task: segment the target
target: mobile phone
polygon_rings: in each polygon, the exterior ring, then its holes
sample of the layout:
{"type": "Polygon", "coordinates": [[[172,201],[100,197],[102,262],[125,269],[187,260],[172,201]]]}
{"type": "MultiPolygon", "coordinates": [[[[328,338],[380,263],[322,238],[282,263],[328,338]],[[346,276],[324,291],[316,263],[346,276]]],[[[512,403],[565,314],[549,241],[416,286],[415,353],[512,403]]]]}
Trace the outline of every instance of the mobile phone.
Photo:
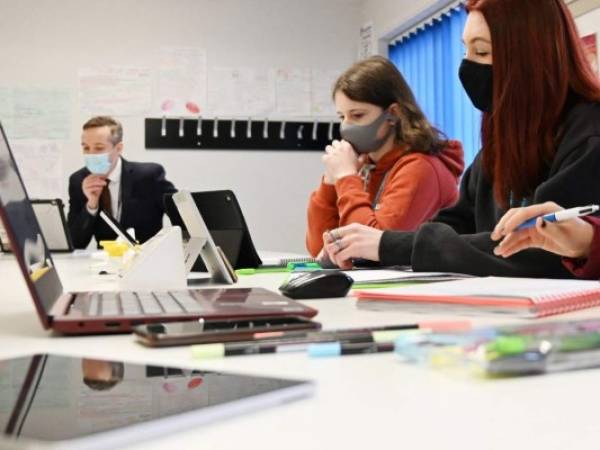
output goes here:
{"type": "Polygon", "coordinates": [[[136,336],[137,341],[147,346],[154,347],[195,344],[231,342],[253,340],[256,334],[261,333],[281,331],[312,331],[321,329],[321,323],[297,316],[285,316],[283,317],[271,317],[243,319],[206,320],[144,324],[133,328],[133,332],[136,336]]]}

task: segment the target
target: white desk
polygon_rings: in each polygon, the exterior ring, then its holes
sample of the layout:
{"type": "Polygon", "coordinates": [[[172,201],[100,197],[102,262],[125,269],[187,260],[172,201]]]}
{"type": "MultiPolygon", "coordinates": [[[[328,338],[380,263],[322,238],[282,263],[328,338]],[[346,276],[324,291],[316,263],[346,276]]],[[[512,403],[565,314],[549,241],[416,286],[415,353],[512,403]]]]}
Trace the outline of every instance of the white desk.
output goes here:
{"type": "MultiPolygon", "coordinates": [[[[122,358],[136,362],[194,366],[199,368],[288,377],[314,379],[318,385],[315,396],[289,404],[228,419],[152,442],[143,441],[129,448],[149,449],[180,448],[225,449],[275,449],[279,450],[396,448],[401,449],[600,449],[600,369],[535,377],[489,381],[458,377],[400,363],[393,354],[351,356],[329,359],[310,359],[304,354],[260,355],[201,361],[191,359],[188,348],[148,349],[137,345],[129,335],[111,336],[69,337],[53,336],[42,329],[15,262],[7,255],[0,259],[1,312],[0,317],[0,357],[7,357],[39,352],[49,352],[107,358],[122,358]]],[[[306,302],[320,311],[316,318],[327,328],[412,322],[425,316],[396,311],[376,312],[357,309],[352,298],[306,302]]],[[[114,282],[90,274],[85,259],[57,255],[55,262],[67,290],[110,288],[114,282]]],[[[240,285],[274,288],[282,281],[282,273],[241,278],[240,285]]],[[[600,309],[591,309],[560,317],[580,318],[600,316],[600,309]]],[[[499,322],[497,318],[476,318],[477,323],[499,322]]],[[[426,320],[450,317],[427,315],[426,320]]]]}

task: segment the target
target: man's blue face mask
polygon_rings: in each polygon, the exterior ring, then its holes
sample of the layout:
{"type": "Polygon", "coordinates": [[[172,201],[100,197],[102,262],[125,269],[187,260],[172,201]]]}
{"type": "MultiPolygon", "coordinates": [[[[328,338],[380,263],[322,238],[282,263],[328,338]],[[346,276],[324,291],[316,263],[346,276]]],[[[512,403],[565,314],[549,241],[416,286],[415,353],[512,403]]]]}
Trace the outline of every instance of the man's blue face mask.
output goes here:
{"type": "Polygon", "coordinates": [[[93,174],[102,175],[108,174],[112,164],[110,158],[110,152],[105,152],[107,153],[89,154],[84,155],[86,168],[93,174]]]}

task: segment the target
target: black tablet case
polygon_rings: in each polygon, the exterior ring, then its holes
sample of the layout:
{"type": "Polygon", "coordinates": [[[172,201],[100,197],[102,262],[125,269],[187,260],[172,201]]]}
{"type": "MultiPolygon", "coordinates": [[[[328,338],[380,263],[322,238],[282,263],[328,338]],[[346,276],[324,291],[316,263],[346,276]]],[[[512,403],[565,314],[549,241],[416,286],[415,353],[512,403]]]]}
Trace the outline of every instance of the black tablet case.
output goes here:
{"type": "MultiPolygon", "coordinates": [[[[74,251],[74,248],[64,212],[64,204],[60,198],[53,199],[30,199],[31,204],[50,204],[57,207],[61,220],[67,244],[67,248],[56,249],[54,248],[49,248],[50,252],[63,253],[69,253],[74,251]]],[[[0,251],[4,253],[11,253],[12,251],[8,242],[3,242],[0,238],[0,251]]]]}
{"type": "MultiPolygon", "coordinates": [[[[220,190],[218,191],[209,191],[195,192],[191,194],[197,207],[207,226],[216,245],[222,249],[234,269],[243,268],[258,268],[262,263],[253,243],[241,209],[234,193],[229,190],[220,190]]],[[[177,225],[181,227],[185,237],[189,236],[172,198],[172,194],[166,194],[165,199],[165,211],[173,225],[177,225]]],[[[199,257],[193,266],[192,271],[207,271],[202,261],[199,257]]]]}

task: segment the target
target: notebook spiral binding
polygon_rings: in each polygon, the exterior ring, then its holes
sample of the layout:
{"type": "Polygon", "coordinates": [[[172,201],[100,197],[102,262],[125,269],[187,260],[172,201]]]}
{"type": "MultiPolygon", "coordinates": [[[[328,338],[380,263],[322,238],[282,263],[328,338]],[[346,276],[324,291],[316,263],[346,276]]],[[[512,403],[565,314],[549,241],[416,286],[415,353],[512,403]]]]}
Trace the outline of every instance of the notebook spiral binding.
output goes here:
{"type": "Polygon", "coordinates": [[[595,290],[587,290],[589,291],[580,292],[576,294],[570,293],[558,294],[539,297],[535,297],[534,300],[539,312],[538,316],[540,317],[565,313],[590,307],[600,305],[600,292],[595,290]]]}

